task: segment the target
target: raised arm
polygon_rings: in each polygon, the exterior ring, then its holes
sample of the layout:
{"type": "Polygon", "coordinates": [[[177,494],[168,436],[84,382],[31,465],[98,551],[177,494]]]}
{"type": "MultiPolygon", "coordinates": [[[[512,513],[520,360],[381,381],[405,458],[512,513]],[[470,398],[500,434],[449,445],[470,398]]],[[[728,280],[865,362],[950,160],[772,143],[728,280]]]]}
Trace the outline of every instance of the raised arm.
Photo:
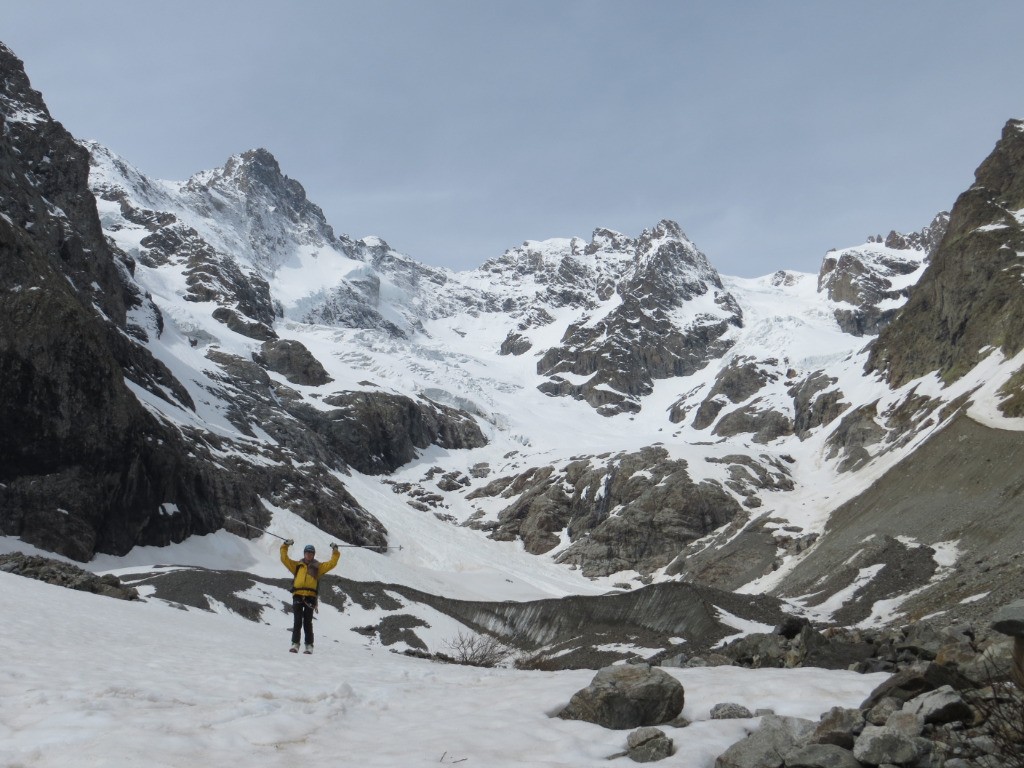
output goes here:
{"type": "Polygon", "coordinates": [[[292,560],[288,555],[289,546],[294,543],[292,539],[287,539],[282,544],[280,548],[280,558],[285,567],[293,574],[295,573],[298,565],[296,561],[292,560]]]}
{"type": "Polygon", "coordinates": [[[331,544],[332,554],[331,558],[320,566],[320,574],[322,574],[333,569],[337,564],[340,558],[340,551],[337,544],[331,544]]]}

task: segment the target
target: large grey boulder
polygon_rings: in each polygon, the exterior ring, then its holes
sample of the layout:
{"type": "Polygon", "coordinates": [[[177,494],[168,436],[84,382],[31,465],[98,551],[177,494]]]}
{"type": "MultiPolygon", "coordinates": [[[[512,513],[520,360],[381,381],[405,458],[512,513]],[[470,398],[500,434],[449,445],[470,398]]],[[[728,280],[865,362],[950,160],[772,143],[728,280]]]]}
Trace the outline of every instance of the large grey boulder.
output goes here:
{"type": "Polygon", "coordinates": [[[1003,681],[1012,679],[1013,661],[1013,655],[1015,639],[1011,638],[1004,641],[993,642],[989,645],[969,663],[960,665],[960,671],[980,688],[997,681],[1003,681]]]}
{"type": "Polygon", "coordinates": [[[904,704],[902,712],[920,715],[926,723],[948,723],[957,721],[968,722],[972,721],[974,717],[973,710],[952,687],[948,685],[924,694],[904,704]]]}
{"type": "Polygon", "coordinates": [[[906,765],[915,762],[930,752],[932,748],[931,742],[919,736],[912,736],[896,727],[868,725],[856,740],[853,751],[853,756],[863,763],[876,766],[884,764],[906,765]]]}
{"type": "Polygon", "coordinates": [[[797,749],[801,743],[815,727],[814,722],[800,718],[769,715],[763,717],[759,729],[742,740],[734,744],[715,760],[715,768],[778,768],[783,765],[787,755],[797,749]]]}
{"type": "Polygon", "coordinates": [[[1024,636],[1024,598],[1008,604],[999,609],[993,617],[992,628],[1000,633],[1017,637],[1024,636]]]}
{"type": "Polygon", "coordinates": [[[957,690],[967,690],[977,686],[957,670],[932,663],[924,663],[907,668],[894,675],[876,688],[860,706],[861,710],[869,710],[886,698],[895,698],[902,702],[906,702],[922,694],[948,685],[957,690]]]}
{"type": "Polygon", "coordinates": [[[859,709],[834,707],[823,715],[811,736],[809,741],[815,744],[838,746],[848,750],[852,749],[855,737],[862,731],[865,724],[865,717],[859,709]]]}
{"type": "Polygon", "coordinates": [[[587,721],[612,729],[623,729],[657,725],[670,721],[679,715],[684,705],[685,693],[682,684],[663,670],[645,665],[625,665],[604,668],[597,673],[588,687],[575,693],[569,703],[558,715],[562,719],[587,721]]]}

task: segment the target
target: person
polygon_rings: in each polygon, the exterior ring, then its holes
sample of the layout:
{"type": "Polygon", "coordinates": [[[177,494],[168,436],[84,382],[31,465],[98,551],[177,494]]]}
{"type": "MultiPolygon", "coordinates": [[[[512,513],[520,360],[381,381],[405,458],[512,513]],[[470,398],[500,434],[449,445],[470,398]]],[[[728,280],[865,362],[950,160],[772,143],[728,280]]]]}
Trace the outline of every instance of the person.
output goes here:
{"type": "Polygon", "coordinates": [[[281,561],[293,575],[292,591],[294,619],[290,652],[297,654],[302,630],[305,635],[305,654],[312,654],[314,644],[313,615],[317,608],[319,580],[323,575],[334,568],[338,562],[340,554],[338,545],[333,542],[330,546],[333,551],[331,559],[325,563],[320,563],[315,560],[315,548],[311,545],[305,545],[302,560],[298,561],[292,560],[288,555],[288,548],[295,543],[292,539],[288,539],[281,545],[280,552],[281,561]]]}

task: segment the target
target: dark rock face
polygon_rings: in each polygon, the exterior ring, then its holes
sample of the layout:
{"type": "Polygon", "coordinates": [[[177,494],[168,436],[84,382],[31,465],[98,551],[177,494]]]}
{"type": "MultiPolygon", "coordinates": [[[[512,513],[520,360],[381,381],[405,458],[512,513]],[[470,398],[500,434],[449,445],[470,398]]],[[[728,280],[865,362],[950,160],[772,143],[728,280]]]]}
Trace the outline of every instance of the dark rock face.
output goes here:
{"type": "Polygon", "coordinates": [[[765,408],[756,400],[722,417],[715,426],[713,434],[725,437],[746,433],[752,434],[751,440],[756,443],[765,444],[780,437],[793,434],[793,421],[788,415],[771,408],[765,408]]]}
{"type": "Polygon", "coordinates": [[[980,360],[986,347],[996,347],[1011,357],[1024,347],[1024,292],[1020,291],[1022,263],[1018,254],[1024,251],[1024,226],[1014,212],[1024,209],[1024,121],[1011,120],[1005,126],[999,143],[975,173],[975,184],[958,198],[950,214],[949,229],[899,317],[879,335],[867,364],[867,371],[880,371],[894,387],[933,371],[939,371],[946,381],[956,380],[980,360]]]}
{"type": "MultiPolygon", "coordinates": [[[[712,434],[724,437],[733,437],[740,434],[751,434],[753,442],[763,444],[794,433],[794,416],[767,405],[757,395],[767,384],[777,382],[783,376],[777,359],[756,360],[750,357],[740,357],[732,360],[720,371],[707,395],[696,409],[692,424],[695,429],[703,430],[713,426],[712,434]],[[731,404],[740,404],[739,408],[728,410],[731,404]]],[[[689,412],[688,397],[684,397],[670,409],[670,421],[677,423],[683,420],[689,412]]]]}
{"type": "Polygon", "coordinates": [[[829,390],[838,380],[818,370],[789,389],[788,393],[793,399],[795,412],[793,427],[795,433],[803,439],[815,428],[829,424],[843,412],[850,405],[842,403],[843,393],[837,389],[829,390]]]}
{"type": "Polygon", "coordinates": [[[332,381],[321,364],[302,343],[294,340],[276,340],[265,342],[262,346],[260,363],[270,370],[283,374],[291,383],[309,386],[321,386],[332,381]]]}
{"type": "Polygon", "coordinates": [[[710,482],[695,483],[688,474],[686,462],[669,459],[666,449],[652,446],[637,453],[620,455],[600,464],[585,459],[571,462],[562,473],[556,473],[552,467],[534,468],[514,478],[500,478],[468,496],[516,496],[516,500],[498,515],[499,525],[491,537],[503,540],[521,539],[529,552],[539,554],[550,551],[561,542],[560,534],[564,529],[573,543],[559,555],[559,562],[581,565],[585,575],[607,575],[630,567],[646,573],[668,564],[686,544],[700,538],[739,515],[742,508],[726,490],[710,482]]]}
{"type": "Polygon", "coordinates": [[[845,416],[828,439],[829,459],[843,454],[844,458],[840,465],[840,471],[849,471],[854,470],[865,464],[871,457],[868,447],[881,442],[886,435],[885,429],[876,422],[877,410],[877,402],[854,409],[845,416]]]}
{"type": "Polygon", "coordinates": [[[473,419],[463,412],[423,399],[416,401],[403,396],[369,392],[347,392],[328,397],[323,400],[336,410],[323,413],[308,407],[292,409],[302,420],[326,438],[330,447],[353,467],[368,474],[378,474],[393,471],[416,456],[416,449],[422,449],[434,444],[451,449],[472,448],[486,445],[486,439],[473,419]]]}
{"type": "MultiPolygon", "coordinates": [[[[697,410],[693,423],[694,429],[705,429],[712,425],[728,402],[738,404],[748,399],[762,389],[767,382],[775,378],[772,374],[751,358],[737,358],[719,373],[712,388],[697,410]]],[[[670,418],[675,423],[679,422],[679,418],[670,418]]],[[[768,361],[772,365],[777,365],[777,361],[768,361]]]]}
{"type": "MultiPolygon", "coordinates": [[[[147,332],[129,323],[129,312],[160,316],[131,280],[132,260],[110,250],[100,229],[95,200],[87,188],[88,156],[48,114],[39,94],[31,89],[20,62],[0,44],[0,129],[0,170],[6,180],[0,207],[0,382],[0,530],[76,559],[86,559],[96,551],[123,553],[135,543],[158,544],[213,530],[219,513],[207,497],[214,484],[202,481],[211,473],[189,458],[178,436],[143,409],[124,380],[188,409],[193,404],[168,370],[131,338],[147,332]],[[191,502],[185,515],[171,512],[164,502],[186,500],[191,502]]],[[[253,501],[247,494],[237,493],[238,500],[253,501]]]]}

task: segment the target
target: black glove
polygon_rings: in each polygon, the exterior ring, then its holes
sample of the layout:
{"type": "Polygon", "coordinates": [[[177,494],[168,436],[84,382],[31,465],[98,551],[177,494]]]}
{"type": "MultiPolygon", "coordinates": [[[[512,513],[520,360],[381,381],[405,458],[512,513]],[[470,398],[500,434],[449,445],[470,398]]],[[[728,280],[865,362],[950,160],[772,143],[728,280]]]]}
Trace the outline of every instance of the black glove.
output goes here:
{"type": "Polygon", "coordinates": [[[285,545],[290,547],[290,546],[294,545],[295,541],[291,539],[287,539],[283,541],[285,545]]]}
{"type": "Polygon", "coordinates": [[[333,551],[338,551],[339,547],[340,546],[336,543],[332,543],[331,542],[330,547],[333,551]]]}

